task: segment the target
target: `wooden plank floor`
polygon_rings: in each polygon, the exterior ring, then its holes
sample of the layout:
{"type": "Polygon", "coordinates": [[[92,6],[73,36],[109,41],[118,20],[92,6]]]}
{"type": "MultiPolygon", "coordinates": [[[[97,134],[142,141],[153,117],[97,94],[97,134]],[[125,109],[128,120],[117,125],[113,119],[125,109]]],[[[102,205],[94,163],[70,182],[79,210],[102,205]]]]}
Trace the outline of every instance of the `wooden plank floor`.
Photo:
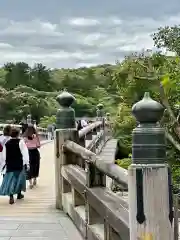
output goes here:
{"type": "Polygon", "coordinates": [[[63,212],[55,209],[55,181],[54,177],[55,173],[54,166],[54,144],[53,142],[47,143],[41,147],[41,159],[40,176],[37,187],[32,190],[28,189],[23,200],[19,200],[13,205],[9,205],[7,197],[0,197],[0,240],[38,240],[56,240],[60,239],[65,240],[71,240],[76,239],[81,240],[83,239],[79,232],[69,217],[63,212]]]}
{"type": "MultiPolygon", "coordinates": [[[[3,216],[22,216],[33,215],[58,212],[59,211],[55,209],[55,191],[54,168],[54,146],[52,142],[46,144],[42,146],[40,151],[41,153],[41,158],[40,177],[38,180],[38,186],[31,190],[27,187],[27,192],[25,193],[25,197],[23,200],[19,200],[13,205],[9,205],[8,202],[8,197],[0,196],[0,215],[3,216]]],[[[28,186],[28,181],[27,184],[28,186]]]]}
{"type": "MultiPolygon", "coordinates": [[[[112,163],[114,162],[115,151],[116,149],[117,139],[110,139],[106,144],[99,155],[101,159],[105,162],[112,163]]],[[[106,187],[109,189],[111,189],[112,181],[112,179],[107,176],[106,177],[106,187]]]]}
{"type": "Polygon", "coordinates": [[[111,139],[108,141],[107,142],[99,155],[100,155],[100,156],[103,160],[103,161],[111,163],[114,162],[115,153],[117,141],[117,139],[111,139]]]}

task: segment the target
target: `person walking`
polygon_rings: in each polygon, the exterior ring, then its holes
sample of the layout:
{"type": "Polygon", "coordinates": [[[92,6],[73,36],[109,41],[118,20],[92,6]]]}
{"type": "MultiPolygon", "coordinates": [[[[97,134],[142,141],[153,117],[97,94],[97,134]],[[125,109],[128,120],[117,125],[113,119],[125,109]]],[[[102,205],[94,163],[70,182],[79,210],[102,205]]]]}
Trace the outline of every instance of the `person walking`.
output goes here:
{"type": "Polygon", "coordinates": [[[52,125],[52,140],[53,140],[55,135],[56,125],[54,122],[52,125]]]}
{"type": "Polygon", "coordinates": [[[5,165],[3,157],[3,150],[6,143],[11,137],[11,125],[6,125],[3,130],[3,135],[0,136],[0,169],[1,173],[3,171],[5,167],[4,165],[5,165]]]}
{"type": "Polygon", "coordinates": [[[76,123],[76,127],[79,132],[82,128],[83,128],[81,124],[81,120],[78,120],[76,123]]]}
{"type": "Polygon", "coordinates": [[[36,130],[37,128],[36,120],[33,120],[33,125],[36,130]]]}
{"type": "Polygon", "coordinates": [[[86,127],[88,124],[86,120],[84,119],[79,120],[81,121],[81,124],[82,128],[86,127]]]}
{"type": "Polygon", "coordinates": [[[40,148],[40,142],[37,131],[36,130],[33,125],[29,125],[26,131],[23,136],[27,147],[28,148],[29,156],[30,169],[29,170],[27,173],[27,180],[29,180],[30,189],[32,189],[37,183],[37,179],[39,175],[40,161],[40,153],[38,149],[40,148]]]}
{"type": "Polygon", "coordinates": [[[52,140],[52,130],[53,132],[52,127],[53,127],[52,124],[49,124],[47,127],[48,136],[48,140],[52,140]]]}
{"type": "Polygon", "coordinates": [[[21,125],[21,133],[24,134],[28,126],[28,125],[24,119],[18,124],[21,125]]]}
{"type": "Polygon", "coordinates": [[[19,137],[20,133],[19,129],[13,128],[12,127],[11,133],[11,137],[6,143],[3,150],[3,157],[5,165],[5,173],[0,190],[0,195],[7,196],[9,196],[9,204],[14,204],[14,195],[17,194],[17,199],[19,200],[25,198],[21,191],[25,192],[26,190],[26,177],[25,168],[28,169],[29,167],[29,157],[28,150],[24,141],[24,140],[19,137]]]}

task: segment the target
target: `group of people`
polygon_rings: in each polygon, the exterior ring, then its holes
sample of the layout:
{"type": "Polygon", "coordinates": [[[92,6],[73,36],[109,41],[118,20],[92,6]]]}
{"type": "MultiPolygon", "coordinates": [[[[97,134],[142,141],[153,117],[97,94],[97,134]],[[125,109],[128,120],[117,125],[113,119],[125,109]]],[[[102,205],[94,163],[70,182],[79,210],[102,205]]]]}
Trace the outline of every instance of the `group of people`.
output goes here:
{"type": "Polygon", "coordinates": [[[56,124],[55,123],[53,124],[49,124],[47,127],[48,136],[48,140],[53,140],[54,138],[54,132],[56,128],[56,124]]]}
{"type": "Polygon", "coordinates": [[[84,119],[80,119],[82,120],[78,120],[76,123],[76,126],[78,131],[82,129],[88,125],[90,123],[84,119]]]}
{"type": "MultiPolygon", "coordinates": [[[[48,140],[53,140],[54,138],[54,132],[56,129],[56,124],[54,123],[52,124],[50,124],[47,126],[48,140]]],[[[87,126],[90,122],[86,121],[88,120],[82,119],[77,121],[76,122],[76,127],[78,131],[82,129],[87,126]]]]}
{"type": "Polygon", "coordinates": [[[0,195],[9,196],[9,204],[14,204],[15,200],[14,199],[14,195],[17,195],[17,199],[19,200],[24,198],[24,195],[21,193],[26,191],[26,180],[29,180],[29,186],[31,190],[37,183],[37,177],[39,176],[40,160],[40,154],[38,149],[40,148],[40,143],[37,131],[33,125],[29,125],[22,129],[22,133],[20,137],[20,129],[9,126],[11,125],[6,125],[3,131],[3,135],[0,136],[0,170],[3,177],[2,183],[0,187],[0,195]]]}

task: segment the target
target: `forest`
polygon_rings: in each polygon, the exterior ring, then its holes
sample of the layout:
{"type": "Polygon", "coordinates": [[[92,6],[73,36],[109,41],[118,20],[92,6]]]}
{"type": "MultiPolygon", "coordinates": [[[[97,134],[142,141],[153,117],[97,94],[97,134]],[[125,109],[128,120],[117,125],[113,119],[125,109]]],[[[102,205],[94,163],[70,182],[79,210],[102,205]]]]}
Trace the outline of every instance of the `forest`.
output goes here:
{"type": "Polygon", "coordinates": [[[104,103],[106,111],[111,109],[115,102],[119,102],[116,98],[117,91],[113,84],[113,82],[109,71],[114,70],[113,66],[106,65],[90,68],[68,69],[57,69],[51,70],[41,64],[36,64],[31,68],[28,64],[23,62],[13,63],[10,62],[5,64],[3,68],[0,69],[0,109],[1,107],[0,116],[1,122],[14,119],[19,121],[28,114],[31,113],[33,118],[39,122],[40,118],[45,116],[49,117],[56,114],[57,108],[59,107],[56,98],[61,91],[65,89],[74,95],[76,99],[74,106],[77,117],[86,116],[96,116],[96,107],[99,102],[104,103]]]}
{"type": "MultiPolygon", "coordinates": [[[[104,106],[104,111],[110,113],[114,127],[114,134],[119,140],[124,149],[127,153],[131,154],[131,133],[136,124],[135,120],[131,113],[131,109],[133,104],[141,99],[145,92],[149,91],[152,98],[162,103],[166,110],[160,124],[165,128],[167,143],[167,152],[168,160],[173,170],[174,183],[180,182],[180,81],[180,26],[167,27],[160,28],[152,36],[157,52],[153,52],[149,50],[145,50],[140,53],[132,53],[124,58],[124,60],[113,65],[106,64],[88,68],[85,67],[76,69],[49,69],[40,63],[38,63],[31,67],[25,62],[19,62],[15,63],[9,62],[5,64],[0,70],[0,118],[1,122],[13,120],[19,121],[30,113],[44,128],[50,122],[55,121],[55,116],[58,106],[56,99],[57,95],[64,89],[71,93],[75,96],[76,100],[73,106],[77,117],[96,115],[96,105],[101,102],[104,106]],[[174,56],[168,56],[162,53],[161,48],[173,52],[174,56]]],[[[131,161],[130,157],[120,162],[123,167],[127,167],[131,161]]]]}

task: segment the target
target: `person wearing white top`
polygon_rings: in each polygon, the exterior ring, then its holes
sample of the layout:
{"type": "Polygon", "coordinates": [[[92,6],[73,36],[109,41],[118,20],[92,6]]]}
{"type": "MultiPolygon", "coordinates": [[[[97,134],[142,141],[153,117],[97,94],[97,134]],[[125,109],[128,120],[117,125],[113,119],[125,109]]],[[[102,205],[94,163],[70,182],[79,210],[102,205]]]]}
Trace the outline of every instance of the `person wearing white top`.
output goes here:
{"type": "Polygon", "coordinates": [[[81,124],[82,128],[86,127],[88,124],[86,120],[82,119],[81,122],[81,124]]]}
{"type": "Polygon", "coordinates": [[[1,146],[0,153],[0,172],[2,171],[4,167],[4,163],[3,154],[4,147],[6,143],[11,137],[11,129],[12,129],[10,125],[6,125],[3,130],[3,135],[0,136],[0,148],[1,146]]]}
{"type": "Polygon", "coordinates": [[[0,195],[9,196],[9,204],[14,204],[14,195],[17,194],[17,199],[21,199],[25,197],[24,196],[21,192],[25,192],[26,190],[26,171],[29,167],[29,155],[27,147],[23,139],[20,139],[19,136],[20,131],[18,129],[14,128],[13,128],[11,132],[11,137],[6,143],[3,150],[3,157],[5,168],[5,173],[2,184],[0,188],[0,195]]]}

